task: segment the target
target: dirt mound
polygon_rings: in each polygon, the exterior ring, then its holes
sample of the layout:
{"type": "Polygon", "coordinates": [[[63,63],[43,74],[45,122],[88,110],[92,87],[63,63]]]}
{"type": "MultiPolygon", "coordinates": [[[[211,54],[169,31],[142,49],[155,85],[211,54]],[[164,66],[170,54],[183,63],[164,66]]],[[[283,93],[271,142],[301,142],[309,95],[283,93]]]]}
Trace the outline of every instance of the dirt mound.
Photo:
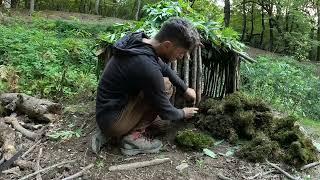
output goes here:
{"type": "Polygon", "coordinates": [[[271,108],[262,101],[258,99],[253,99],[248,97],[243,94],[238,92],[231,95],[226,96],[221,102],[213,99],[207,99],[200,104],[200,113],[197,118],[196,125],[199,129],[204,130],[208,132],[215,137],[227,139],[232,144],[237,143],[239,139],[246,140],[246,142],[237,153],[238,156],[254,162],[261,162],[268,158],[277,161],[281,161],[297,167],[313,162],[317,160],[317,154],[316,149],[313,145],[311,140],[304,135],[296,124],[297,118],[290,116],[282,118],[274,118],[271,112],[271,108]]]}

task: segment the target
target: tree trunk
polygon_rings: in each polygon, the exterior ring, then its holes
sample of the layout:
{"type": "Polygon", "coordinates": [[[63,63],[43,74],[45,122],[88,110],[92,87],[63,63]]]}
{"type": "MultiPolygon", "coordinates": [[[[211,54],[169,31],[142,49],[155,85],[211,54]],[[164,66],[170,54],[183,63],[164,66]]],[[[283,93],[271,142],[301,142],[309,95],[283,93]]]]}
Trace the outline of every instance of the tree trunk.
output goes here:
{"type": "Polygon", "coordinates": [[[19,1],[17,0],[11,0],[11,8],[17,8],[17,6],[19,1]]]}
{"type": "MultiPolygon", "coordinates": [[[[262,28],[260,38],[260,48],[263,49],[264,49],[263,46],[264,34],[265,30],[264,15],[264,10],[262,6],[261,9],[261,24],[262,28]]],[[[263,4],[263,1],[262,2],[263,4]]]]}
{"type": "Polygon", "coordinates": [[[243,0],[242,8],[243,18],[243,26],[241,40],[242,42],[245,38],[246,32],[246,26],[247,22],[246,24],[247,19],[246,10],[246,0],[243,0]]]}
{"type": "Polygon", "coordinates": [[[141,0],[136,0],[138,1],[137,4],[137,10],[135,16],[135,20],[139,20],[139,18],[141,7],[141,0]]]}
{"type": "Polygon", "coordinates": [[[225,0],[224,13],[224,19],[225,27],[229,27],[230,23],[230,0],[225,0]]]}
{"type": "Polygon", "coordinates": [[[35,0],[30,0],[30,8],[29,15],[31,16],[34,11],[35,0]]]}
{"type": "Polygon", "coordinates": [[[251,8],[251,29],[250,34],[248,40],[248,42],[251,42],[253,34],[254,28],[254,3],[252,3],[251,8]]]}
{"type": "Polygon", "coordinates": [[[99,14],[99,12],[100,0],[96,0],[95,5],[95,12],[98,16],[99,14]]]}
{"type": "MultiPolygon", "coordinates": [[[[320,9],[319,5],[320,5],[318,2],[317,4],[317,18],[318,16],[317,23],[317,40],[320,41],[320,9]]],[[[318,45],[317,48],[317,56],[316,60],[319,61],[320,61],[320,45],[318,45]]]]}
{"type": "Polygon", "coordinates": [[[273,27],[272,14],[269,13],[269,32],[270,30],[269,34],[270,32],[269,37],[270,37],[269,42],[269,50],[272,51],[273,49],[273,39],[274,41],[273,27]]]}

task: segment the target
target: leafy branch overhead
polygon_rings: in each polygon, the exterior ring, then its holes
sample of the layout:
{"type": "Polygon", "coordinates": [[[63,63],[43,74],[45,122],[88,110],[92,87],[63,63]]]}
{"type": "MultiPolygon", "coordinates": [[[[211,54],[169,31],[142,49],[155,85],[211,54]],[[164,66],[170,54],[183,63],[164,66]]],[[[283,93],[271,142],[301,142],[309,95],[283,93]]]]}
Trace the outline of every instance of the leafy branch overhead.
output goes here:
{"type": "Polygon", "coordinates": [[[162,23],[171,17],[182,17],[187,19],[191,21],[201,35],[202,41],[207,41],[211,42],[213,46],[219,48],[223,50],[228,50],[233,49],[238,51],[242,51],[245,47],[244,44],[238,41],[238,33],[230,28],[224,28],[221,22],[217,22],[210,19],[205,15],[191,8],[189,2],[179,0],[178,2],[166,1],[162,1],[158,3],[144,6],[142,10],[143,10],[143,16],[141,20],[133,22],[121,24],[117,24],[113,26],[107,31],[99,35],[98,39],[100,44],[104,46],[112,44],[119,39],[129,32],[143,31],[150,36],[152,36],[156,34],[162,23]]]}

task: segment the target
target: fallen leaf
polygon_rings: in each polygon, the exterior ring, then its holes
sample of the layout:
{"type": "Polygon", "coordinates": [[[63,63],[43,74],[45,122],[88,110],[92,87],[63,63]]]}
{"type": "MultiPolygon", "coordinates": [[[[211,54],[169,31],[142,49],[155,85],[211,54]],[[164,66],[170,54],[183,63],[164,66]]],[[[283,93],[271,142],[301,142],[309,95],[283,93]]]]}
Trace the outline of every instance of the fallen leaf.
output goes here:
{"type": "Polygon", "coordinates": [[[212,151],[206,148],[204,149],[203,150],[204,154],[212,158],[217,158],[217,155],[212,151]]]}

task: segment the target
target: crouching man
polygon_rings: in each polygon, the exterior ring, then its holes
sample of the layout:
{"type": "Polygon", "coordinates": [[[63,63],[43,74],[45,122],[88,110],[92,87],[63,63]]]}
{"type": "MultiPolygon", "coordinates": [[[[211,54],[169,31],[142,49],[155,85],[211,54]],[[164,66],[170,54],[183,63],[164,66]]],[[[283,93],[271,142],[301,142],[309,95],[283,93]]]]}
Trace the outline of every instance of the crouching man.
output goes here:
{"type": "Polygon", "coordinates": [[[150,38],[142,32],[134,33],[127,35],[116,43],[113,48],[113,55],[106,66],[98,86],[96,104],[96,121],[101,133],[96,133],[92,139],[92,150],[97,153],[105,142],[106,137],[116,137],[121,138],[121,152],[126,155],[134,155],[140,153],[158,153],[163,144],[160,140],[147,138],[145,134],[149,126],[159,127],[165,124],[169,121],[176,121],[190,118],[195,115],[199,109],[191,107],[186,107],[182,109],[177,109],[171,104],[169,100],[173,90],[173,86],[183,92],[187,100],[195,101],[196,96],[195,91],[187,86],[178,76],[165,62],[171,62],[175,60],[181,60],[185,54],[199,43],[199,35],[191,23],[184,19],[180,18],[171,18],[163,24],[159,32],[152,38],[150,38]]]}

